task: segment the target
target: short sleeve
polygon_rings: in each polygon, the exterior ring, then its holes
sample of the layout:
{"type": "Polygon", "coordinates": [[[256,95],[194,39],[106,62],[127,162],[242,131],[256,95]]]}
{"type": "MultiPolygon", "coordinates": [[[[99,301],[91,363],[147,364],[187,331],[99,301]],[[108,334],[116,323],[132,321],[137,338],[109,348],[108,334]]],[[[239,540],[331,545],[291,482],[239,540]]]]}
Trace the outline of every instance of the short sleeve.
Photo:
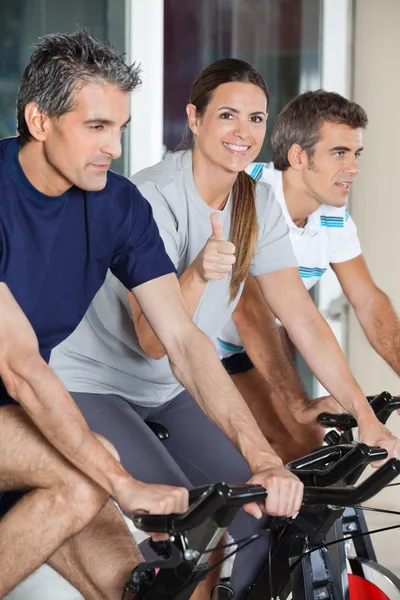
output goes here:
{"type": "Polygon", "coordinates": [[[259,232],[258,242],[256,250],[254,254],[249,274],[255,276],[266,274],[284,269],[298,266],[289,235],[289,229],[282,213],[281,207],[275,198],[272,188],[263,184],[257,184],[257,208],[259,232]]]}
{"type": "Polygon", "coordinates": [[[130,183],[130,188],[128,192],[130,196],[127,210],[125,212],[118,243],[111,261],[110,270],[121,282],[127,289],[131,289],[146,282],[170,273],[175,272],[174,266],[167,254],[156,223],[153,217],[151,206],[134,185],[130,183]]]}
{"type": "Polygon", "coordinates": [[[176,269],[178,266],[180,252],[179,245],[178,221],[163,195],[159,190],[154,182],[150,181],[146,181],[138,185],[138,189],[146,198],[150,204],[153,212],[154,218],[156,222],[167,253],[176,269]]]}
{"type": "Polygon", "coordinates": [[[266,165],[266,163],[252,163],[244,170],[256,181],[262,181],[262,177],[264,169],[266,165]]]}
{"type": "Polygon", "coordinates": [[[2,255],[2,246],[1,231],[1,227],[0,230],[0,283],[5,282],[5,275],[3,269],[3,261],[4,257],[2,255]]]}
{"type": "Polygon", "coordinates": [[[362,253],[360,242],[358,236],[356,225],[346,207],[343,223],[343,228],[340,229],[334,228],[328,231],[331,239],[331,250],[330,263],[338,263],[347,261],[357,257],[362,253]]]}
{"type": "Polygon", "coordinates": [[[281,178],[281,172],[276,171],[272,162],[268,163],[252,163],[245,169],[248,174],[256,181],[264,183],[271,186],[275,191],[275,184],[277,176],[281,178]]]}

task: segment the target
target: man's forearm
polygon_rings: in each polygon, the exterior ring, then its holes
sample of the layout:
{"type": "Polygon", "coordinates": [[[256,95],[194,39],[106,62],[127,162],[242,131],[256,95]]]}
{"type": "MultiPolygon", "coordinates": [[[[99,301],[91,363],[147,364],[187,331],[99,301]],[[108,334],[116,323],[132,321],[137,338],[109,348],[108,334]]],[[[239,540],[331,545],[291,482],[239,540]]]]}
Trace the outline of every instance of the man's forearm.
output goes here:
{"type": "Polygon", "coordinates": [[[291,326],[289,333],[292,340],[317,378],[344,409],[355,417],[360,424],[365,424],[376,419],[362,391],[351,373],[338,343],[327,323],[315,308],[315,316],[302,320],[300,316],[296,324],[291,326]]]}
{"type": "Polygon", "coordinates": [[[128,476],[121,466],[104,447],[89,429],[82,415],[60,380],[40,356],[37,338],[29,322],[8,288],[4,283],[0,283],[0,376],[10,396],[20,403],[40,431],[61,454],[91,479],[108,492],[114,495],[119,483],[123,484],[128,476]]]}
{"type": "Polygon", "coordinates": [[[370,343],[375,350],[392,368],[400,376],[400,322],[388,297],[378,289],[371,299],[372,300],[359,308],[355,308],[357,317],[370,343]]]}
{"type": "Polygon", "coordinates": [[[99,441],[89,428],[81,413],[62,383],[38,353],[32,355],[20,365],[16,362],[7,368],[3,367],[1,375],[8,391],[13,398],[18,401],[41,432],[54,447],[69,461],[111,495],[117,495],[118,486],[129,476],[120,464],[99,441]]]}
{"type": "Polygon", "coordinates": [[[279,458],[265,439],[249,409],[238,391],[223,368],[212,344],[208,338],[196,328],[194,329],[184,337],[185,343],[184,348],[177,358],[170,356],[170,364],[175,376],[195,399],[207,415],[227,436],[238,449],[247,461],[253,472],[257,471],[261,466],[269,463],[282,464],[279,458]]]}

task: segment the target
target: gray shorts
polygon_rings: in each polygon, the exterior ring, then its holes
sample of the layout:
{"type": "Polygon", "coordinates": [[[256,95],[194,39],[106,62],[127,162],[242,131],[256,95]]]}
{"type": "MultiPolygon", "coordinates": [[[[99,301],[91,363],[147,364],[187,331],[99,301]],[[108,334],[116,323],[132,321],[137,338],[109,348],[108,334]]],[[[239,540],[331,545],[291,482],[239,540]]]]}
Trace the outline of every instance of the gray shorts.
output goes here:
{"type": "MultiPolygon", "coordinates": [[[[208,418],[185,390],[169,403],[156,408],[151,408],[134,405],[120,396],[105,394],[71,393],[92,430],[108,439],[118,450],[122,464],[133,477],[144,482],[191,487],[222,481],[233,482],[245,482],[252,476],[248,464],[226,436],[208,418]],[[145,420],[154,421],[166,427],[171,435],[162,443],[145,424],[145,420]]],[[[254,582],[268,558],[268,537],[264,536],[237,554],[234,564],[231,583],[238,599],[243,597],[246,588],[254,582]]],[[[241,510],[232,523],[229,533],[236,541],[260,532],[268,526],[269,516],[258,520],[241,510]]]]}

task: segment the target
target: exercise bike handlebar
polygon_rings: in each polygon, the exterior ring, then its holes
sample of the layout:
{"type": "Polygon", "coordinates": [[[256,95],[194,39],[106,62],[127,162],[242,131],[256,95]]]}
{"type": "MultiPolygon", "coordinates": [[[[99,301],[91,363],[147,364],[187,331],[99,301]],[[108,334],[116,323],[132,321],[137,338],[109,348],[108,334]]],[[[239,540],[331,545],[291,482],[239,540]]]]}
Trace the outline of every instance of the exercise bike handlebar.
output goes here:
{"type": "Polygon", "coordinates": [[[324,486],[333,485],[340,481],[361,467],[373,462],[381,461],[386,459],[388,455],[387,451],[382,448],[371,447],[362,443],[357,444],[343,444],[335,446],[326,446],[316,450],[310,454],[302,458],[294,460],[286,465],[289,470],[297,475],[300,480],[307,486],[324,486]]]}
{"type": "Polygon", "coordinates": [[[188,511],[182,514],[156,515],[144,514],[134,515],[133,522],[138,529],[151,532],[184,532],[199,526],[209,517],[213,515],[221,508],[226,506],[239,508],[251,502],[263,503],[267,494],[266,490],[262,486],[247,484],[236,484],[230,485],[222,482],[203,487],[192,489],[189,494],[189,507],[188,511]]]}
{"type": "MultiPolygon", "coordinates": [[[[375,397],[368,397],[371,407],[374,411],[379,421],[385,424],[392,413],[396,410],[400,410],[400,397],[394,397],[387,392],[383,392],[375,397]]],[[[355,418],[348,414],[340,414],[322,413],[318,418],[318,423],[325,427],[332,427],[344,431],[348,431],[358,426],[355,418]]]]}
{"type": "Polygon", "coordinates": [[[351,506],[356,506],[368,500],[374,496],[395,479],[400,473],[400,460],[392,458],[378,469],[358,486],[345,488],[335,487],[313,487],[305,488],[304,493],[304,504],[325,504],[350,507],[351,506]]]}
{"type": "MultiPolygon", "coordinates": [[[[136,527],[140,530],[149,532],[182,533],[199,526],[208,518],[213,516],[221,507],[241,507],[251,502],[263,503],[267,495],[267,490],[260,486],[250,485],[230,485],[223,483],[219,483],[193,490],[192,498],[196,498],[190,506],[186,513],[165,515],[136,514],[133,520],[136,527]]],[[[375,495],[400,474],[400,460],[391,459],[357,487],[340,488],[304,487],[303,505],[327,504],[341,506],[355,506],[369,499],[375,495]]]]}

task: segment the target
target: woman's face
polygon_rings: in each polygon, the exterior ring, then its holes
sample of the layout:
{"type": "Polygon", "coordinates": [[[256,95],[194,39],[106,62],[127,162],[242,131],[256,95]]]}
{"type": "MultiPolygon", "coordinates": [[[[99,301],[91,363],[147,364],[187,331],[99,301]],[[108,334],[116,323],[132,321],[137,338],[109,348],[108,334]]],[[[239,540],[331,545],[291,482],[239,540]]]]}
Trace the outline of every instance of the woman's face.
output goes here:
{"type": "Polygon", "coordinates": [[[204,113],[201,117],[197,114],[196,108],[191,103],[187,108],[189,126],[194,134],[196,150],[201,152],[208,161],[229,171],[236,173],[243,170],[256,159],[261,149],[266,132],[267,110],[267,99],[263,90],[254,84],[237,82],[228,82],[220,85],[216,88],[204,113]]]}

